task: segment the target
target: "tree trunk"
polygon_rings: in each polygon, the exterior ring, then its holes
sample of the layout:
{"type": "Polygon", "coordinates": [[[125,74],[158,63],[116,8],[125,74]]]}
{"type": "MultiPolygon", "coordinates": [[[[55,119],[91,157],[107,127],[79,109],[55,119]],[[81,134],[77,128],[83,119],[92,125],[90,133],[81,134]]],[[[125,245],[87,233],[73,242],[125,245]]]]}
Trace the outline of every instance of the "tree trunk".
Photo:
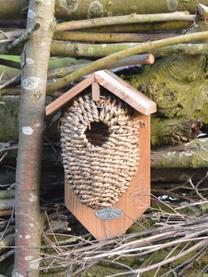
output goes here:
{"type": "Polygon", "coordinates": [[[117,25],[105,27],[101,27],[85,29],[85,32],[89,32],[106,33],[110,32],[113,33],[133,33],[142,32],[146,33],[147,32],[151,32],[160,30],[178,30],[190,28],[189,27],[193,24],[189,24],[192,22],[178,21],[175,21],[171,22],[160,22],[141,24],[129,24],[117,25]]]}
{"type": "Polygon", "coordinates": [[[73,42],[57,41],[53,41],[51,47],[51,55],[57,56],[61,56],[82,57],[89,57],[87,58],[104,57],[110,55],[119,51],[125,50],[136,45],[139,45],[136,43],[130,43],[100,44],[80,43],[73,42]]]}
{"type": "Polygon", "coordinates": [[[183,12],[173,12],[175,13],[171,13],[147,14],[143,15],[139,14],[134,14],[118,16],[111,16],[99,18],[88,19],[76,21],[70,21],[59,23],[56,26],[56,31],[65,31],[76,30],[106,26],[119,25],[127,24],[150,23],[158,22],[175,21],[187,21],[194,22],[195,18],[195,15],[189,15],[183,12]]]}
{"type": "MultiPolygon", "coordinates": [[[[193,56],[202,55],[207,55],[208,51],[208,43],[191,43],[187,44],[180,44],[166,47],[158,49],[155,49],[153,52],[156,57],[162,57],[174,55],[178,56],[181,55],[193,56]]],[[[189,59],[191,59],[190,57],[189,59]]]]}
{"type": "MultiPolygon", "coordinates": [[[[84,57],[93,58],[104,57],[129,48],[139,45],[139,43],[132,42],[124,43],[95,44],[74,42],[69,42],[56,40],[52,42],[51,49],[51,55],[58,56],[65,56],[65,57],[69,56],[78,58],[79,57],[84,57]]],[[[161,57],[175,55],[184,55],[191,56],[202,55],[206,55],[208,50],[208,43],[190,43],[188,44],[181,44],[164,47],[150,51],[157,57],[161,57]]],[[[166,37],[171,37],[170,35],[166,37]]]]}
{"type": "Polygon", "coordinates": [[[153,187],[153,189],[155,188],[159,189],[158,185],[164,184],[165,185],[169,188],[172,183],[174,188],[177,184],[188,182],[186,181],[190,179],[195,183],[196,183],[200,181],[204,178],[206,178],[205,183],[207,180],[206,176],[208,175],[208,171],[207,168],[198,168],[194,170],[192,169],[194,168],[156,168],[152,167],[151,174],[151,179],[153,187]]]}
{"type": "Polygon", "coordinates": [[[36,16],[31,19],[28,15],[27,30],[36,24],[39,24],[39,29],[33,33],[25,45],[23,53],[22,86],[20,109],[19,138],[19,144],[17,162],[15,199],[16,207],[16,237],[15,260],[15,276],[39,276],[39,264],[38,260],[40,255],[41,235],[42,227],[39,209],[39,186],[40,172],[41,152],[42,136],[44,125],[44,117],[45,99],[47,72],[50,46],[52,35],[52,28],[54,21],[53,17],[55,1],[40,1],[30,0],[29,8],[36,16]]]}
{"type": "Polygon", "coordinates": [[[58,40],[68,41],[95,42],[141,42],[149,40],[157,40],[169,37],[177,36],[177,34],[171,33],[162,33],[146,34],[140,33],[142,34],[135,33],[131,34],[127,33],[108,33],[102,34],[104,33],[99,33],[81,32],[66,31],[62,32],[55,32],[53,38],[53,39],[58,40]]]}
{"type": "Polygon", "coordinates": [[[197,139],[191,142],[184,145],[172,147],[166,146],[168,147],[162,147],[156,150],[152,150],[151,155],[151,164],[153,168],[207,168],[208,166],[208,140],[207,138],[205,139],[197,139]]]}
{"type": "MultiPolygon", "coordinates": [[[[60,40],[53,40],[51,47],[51,56],[70,57],[74,57],[78,58],[82,57],[89,58],[97,58],[106,56],[111,55],[119,51],[126,50],[129,48],[139,45],[140,44],[132,41],[146,41],[150,40],[153,41],[166,38],[176,37],[179,35],[169,34],[136,34],[134,35],[129,33],[126,37],[121,34],[117,36],[99,33],[100,34],[93,34],[88,36],[88,33],[82,33],[81,36],[76,32],[66,32],[66,35],[62,33],[56,35],[55,38],[66,40],[69,39],[70,41],[70,36],[72,33],[71,41],[75,40],[76,37],[78,41],[82,41],[84,43],[77,42],[64,41],[60,40]],[[85,43],[84,42],[89,41],[94,38],[94,42],[104,41],[109,39],[109,42],[115,40],[120,41],[121,39],[121,43],[101,43],[97,44],[93,43],[85,43]],[[129,38],[129,42],[122,42],[126,40],[126,38],[129,38]]],[[[208,43],[190,43],[188,44],[181,44],[173,45],[152,50],[151,53],[155,55],[155,57],[160,57],[185,55],[188,56],[207,55],[208,47],[208,43]]],[[[3,76],[4,79],[15,75],[18,67],[18,63],[6,63],[14,68],[6,68],[5,72],[7,76],[3,76]]],[[[3,59],[0,66],[0,71],[3,66],[6,62],[3,59]]],[[[18,54],[19,51],[15,50],[12,52],[18,54]]],[[[4,54],[5,52],[0,49],[0,53],[4,54]]]]}
{"type": "MultiPolygon", "coordinates": [[[[194,0],[190,1],[178,0],[157,0],[159,1],[145,0],[136,1],[134,0],[114,0],[109,2],[109,0],[85,0],[84,5],[82,0],[56,0],[56,18],[67,18],[68,20],[75,19],[82,19],[96,17],[121,15],[137,13],[138,14],[171,12],[176,11],[184,11],[195,12],[197,4],[201,3],[206,5],[208,2],[207,0],[194,0]]],[[[21,18],[24,16],[25,10],[27,7],[27,0],[0,0],[1,11],[0,16],[2,19],[21,18]]]]}
{"type": "Polygon", "coordinates": [[[173,145],[190,141],[192,139],[196,138],[199,133],[200,133],[200,129],[202,125],[200,121],[195,121],[185,118],[163,119],[165,118],[154,118],[154,116],[151,120],[151,144],[152,146],[161,145],[173,145]]]}

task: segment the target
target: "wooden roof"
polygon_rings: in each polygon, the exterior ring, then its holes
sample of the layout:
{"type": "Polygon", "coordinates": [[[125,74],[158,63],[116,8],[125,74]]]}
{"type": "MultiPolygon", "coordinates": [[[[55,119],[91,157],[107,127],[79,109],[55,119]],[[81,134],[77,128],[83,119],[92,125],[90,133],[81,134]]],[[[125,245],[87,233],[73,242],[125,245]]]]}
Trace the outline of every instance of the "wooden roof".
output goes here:
{"type": "Polygon", "coordinates": [[[111,72],[107,70],[102,70],[96,72],[89,76],[85,79],[69,90],[46,107],[46,116],[54,112],[60,108],[70,100],[80,93],[86,88],[91,85],[96,89],[95,94],[95,98],[99,98],[98,86],[94,86],[96,83],[101,86],[105,88],[116,96],[124,101],[136,110],[141,113],[145,115],[149,115],[152,113],[156,112],[156,103],[151,100],[147,97],[141,92],[137,90],[126,82],[111,72]]]}

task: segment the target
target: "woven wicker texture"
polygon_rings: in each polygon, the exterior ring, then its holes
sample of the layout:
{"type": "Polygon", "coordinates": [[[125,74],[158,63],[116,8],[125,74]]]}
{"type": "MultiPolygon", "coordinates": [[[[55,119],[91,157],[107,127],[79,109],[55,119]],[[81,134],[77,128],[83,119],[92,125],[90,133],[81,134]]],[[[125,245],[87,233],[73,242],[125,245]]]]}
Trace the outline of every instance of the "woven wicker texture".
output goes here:
{"type": "Polygon", "coordinates": [[[121,101],[115,98],[111,98],[109,95],[101,98],[100,102],[94,102],[90,95],[86,94],[74,100],[66,112],[61,122],[61,140],[63,163],[67,182],[71,187],[82,203],[92,208],[97,209],[103,207],[109,207],[116,202],[122,194],[126,192],[131,181],[136,171],[139,158],[139,146],[138,142],[139,122],[133,119],[130,109],[121,101]]]}

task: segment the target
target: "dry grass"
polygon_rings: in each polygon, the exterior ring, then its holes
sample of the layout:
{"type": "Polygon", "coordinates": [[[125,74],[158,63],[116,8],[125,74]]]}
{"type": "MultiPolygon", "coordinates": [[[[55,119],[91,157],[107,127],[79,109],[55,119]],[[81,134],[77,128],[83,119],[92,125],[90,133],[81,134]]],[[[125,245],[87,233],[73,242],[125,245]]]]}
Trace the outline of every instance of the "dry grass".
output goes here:
{"type": "MultiPolygon", "coordinates": [[[[206,264],[208,260],[208,217],[207,213],[208,207],[208,192],[207,188],[208,174],[196,184],[190,179],[186,183],[178,185],[174,184],[157,186],[152,197],[152,207],[130,229],[128,233],[121,237],[104,241],[96,241],[88,234],[78,236],[73,234],[73,225],[72,231],[55,233],[51,225],[44,233],[44,239],[46,243],[41,261],[41,267],[44,272],[51,270],[57,272],[61,271],[60,276],[155,276],[201,276],[202,272],[207,272],[206,264]]],[[[50,214],[47,221],[50,221],[50,214]]]]}

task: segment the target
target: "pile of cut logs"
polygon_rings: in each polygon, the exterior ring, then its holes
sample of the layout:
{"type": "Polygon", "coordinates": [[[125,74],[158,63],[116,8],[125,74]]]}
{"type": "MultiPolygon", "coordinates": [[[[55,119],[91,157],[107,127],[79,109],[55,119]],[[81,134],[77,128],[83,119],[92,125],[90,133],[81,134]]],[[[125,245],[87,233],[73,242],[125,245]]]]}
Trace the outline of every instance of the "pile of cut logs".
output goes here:
{"type": "MultiPolygon", "coordinates": [[[[151,0],[140,0],[136,5],[134,0],[94,1],[85,0],[86,5],[81,5],[79,0],[64,1],[56,0],[56,22],[51,49],[51,57],[49,63],[47,87],[47,104],[62,94],[69,88],[86,75],[96,70],[107,68],[115,72],[155,101],[158,106],[158,112],[152,119],[152,135],[151,133],[153,182],[182,182],[194,174],[189,168],[208,168],[208,97],[207,82],[208,63],[207,59],[208,41],[208,8],[202,4],[208,5],[208,1],[186,1],[162,1],[153,4],[151,0]],[[172,179],[165,168],[176,171],[172,179]]],[[[24,44],[39,27],[37,24],[31,28],[26,28],[26,17],[35,17],[33,11],[28,9],[26,0],[0,0],[0,127],[0,164],[2,171],[0,178],[5,176],[7,170],[14,167],[17,150],[19,100],[21,77],[21,70],[25,63],[33,62],[30,58],[24,56],[24,44]]],[[[7,174],[12,178],[0,184],[0,236],[5,238],[0,243],[0,262],[13,253],[13,249],[5,253],[5,247],[13,244],[14,236],[13,217],[14,191],[11,185],[14,181],[14,175],[7,174]]],[[[60,149],[58,142],[59,132],[57,126],[62,113],[58,112],[48,119],[45,133],[43,163],[46,167],[61,168],[60,149]]],[[[54,187],[59,186],[58,182],[54,182],[54,187]]]]}

